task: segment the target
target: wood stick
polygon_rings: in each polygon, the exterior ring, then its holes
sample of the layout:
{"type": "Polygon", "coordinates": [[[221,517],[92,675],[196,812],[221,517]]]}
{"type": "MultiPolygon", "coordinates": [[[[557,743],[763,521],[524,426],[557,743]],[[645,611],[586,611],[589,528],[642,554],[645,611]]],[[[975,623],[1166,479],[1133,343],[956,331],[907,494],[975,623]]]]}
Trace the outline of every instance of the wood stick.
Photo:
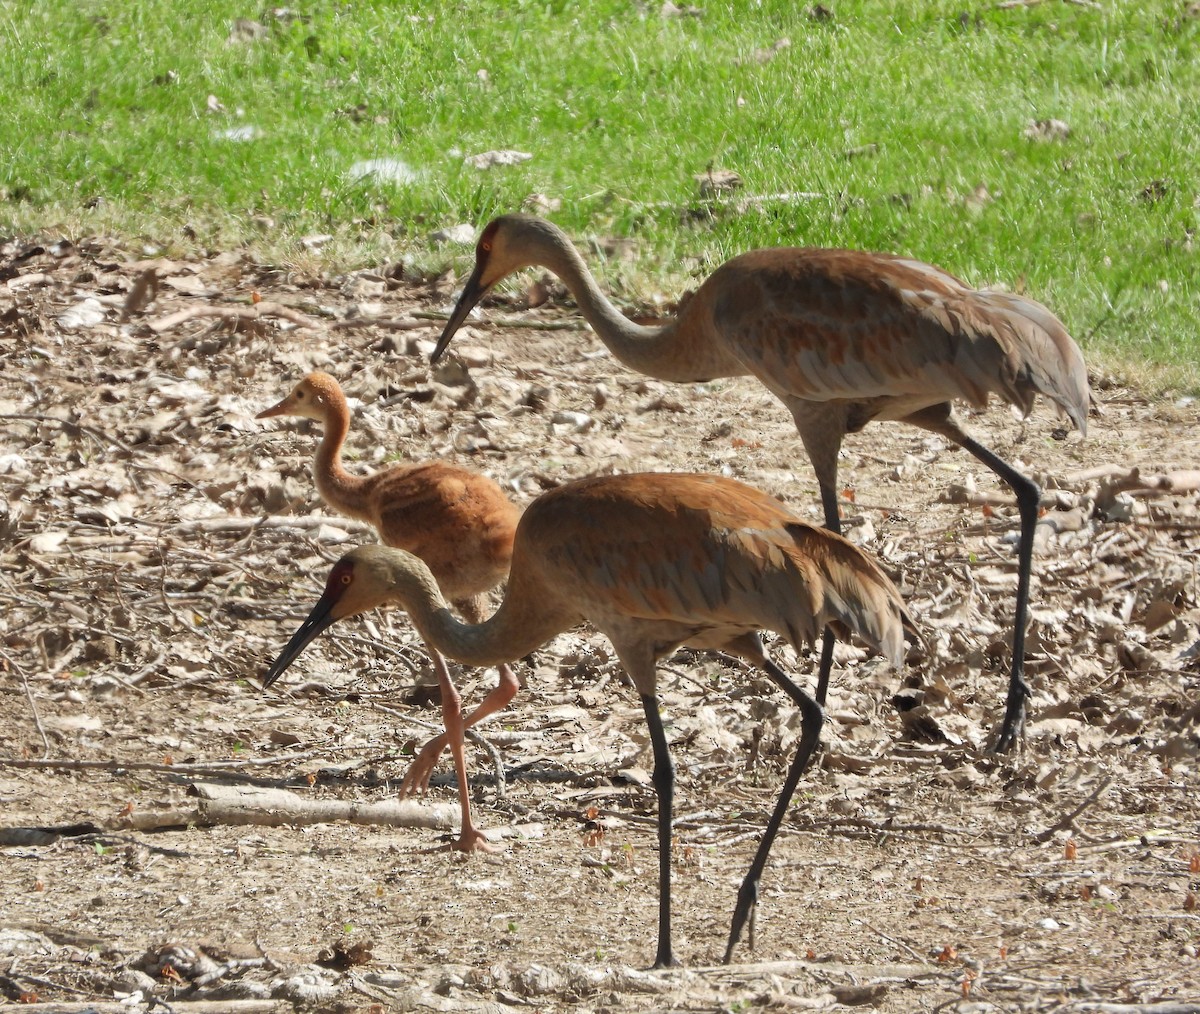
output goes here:
{"type": "MultiPolygon", "coordinates": [[[[249,1000],[211,1000],[189,1001],[172,1000],[169,1006],[163,1009],[173,1010],[178,1014],[293,1014],[295,1007],[289,1000],[253,999],[249,1000]]],[[[121,1002],[89,1000],[22,1004],[12,1010],[37,1014],[130,1014],[135,1008],[121,1002]]],[[[142,1005],[138,1004],[136,1009],[142,1009],[142,1005]]]]}
{"type": "Polygon", "coordinates": [[[300,825],[346,821],[351,823],[403,827],[448,828],[454,826],[458,808],[449,804],[389,800],[372,803],[333,799],[311,799],[286,790],[251,786],[231,786],[208,783],[195,783],[189,787],[189,794],[199,798],[195,808],[141,813],[135,811],[121,821],[122,826],[139,830],[184,826],[245,825],[269,826],[300,825]]]}
{"type": "Polygon", "coordinates": [[[148,326],[155,334],[160,334],[191,319],[216,317],[223,321],[234,320],[256,320],[266,317],[279,317],[302,327],[313,328],[320,326],[320,322],[297,310],[272,301],[263,301],[249,306],[193,306],[150,322],[148,326]]]}
{"type": "Polygon", "coordinates": [[[387,330],[396,330],[400,331],[430,328],[436,326],[434,320],[401,320],[385,318],[355,317],[334,322],[330,325],[331,329],[340,330],[362,329],[369,327],[376,327],[387,330]]]}
{"type": "Polygon", "coordinates": [[[1035,836],[1035,841],[1043,843],[1049,840],[1058,831],[1073,827],[1073,822],[1084,810],[1095,802],[1107,789],[1111,783],[1111,777],[1105,777],[1091,794],[1073,809],[1044,831],[1035,836]]]}
{"type": "Polygon", "coordinates": [[[291,529],[310,530],[325,526],[336,527],[355,535],[372,533],[366,524],[343,517],[270,515],[263,517],[241,517],[233,516],[205,518],[181,522],[168,526],[170,532],[185,535],[201,533],[242,533],[256,529],[291,529]]]}

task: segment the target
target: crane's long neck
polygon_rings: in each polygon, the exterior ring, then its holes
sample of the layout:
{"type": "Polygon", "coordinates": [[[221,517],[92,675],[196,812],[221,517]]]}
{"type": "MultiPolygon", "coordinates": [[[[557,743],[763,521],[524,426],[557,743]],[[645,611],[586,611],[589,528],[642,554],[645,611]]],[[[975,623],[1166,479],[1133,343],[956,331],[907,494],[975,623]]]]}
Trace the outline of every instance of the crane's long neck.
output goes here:
{"type": "Polygon", "coordinates": [[[687,302],[676,319],[657,327],[639,325],[625,317],[605,296],[574,247],[568,243],[555,249],[543,265],[558,275],[571,292],[588,323],[616,358],[635,371],[659,379],[676,382],[698,381],[745,374],[748,370],[726,352],[699,300],[687,302]]]}
{"type": "Polygon", "coordinates": [[[509,586],[501,606],[489,619],[477,624],[461,621],[451,611],[436,582],[425,567],[415,588],[411,583],[397,597],[423,639],[443,654],[464,664],[479,667],[488,667],[522,658],[538,648],[553,637],[581,621],[581,617],[557,604],[544,588],[526,588],[519,576],[509,586]]]}
{"type": "Polygon", "coordinates": [[[362,520],[371,520],[364,502],[368,479],[352,475],[344,469],[341,459],[341,451],[349,429],[349,411],[329,411],[323,421],[323,435],[315,456],[314,475],[318,492],[329,507],[345,515],[362,520]]]}

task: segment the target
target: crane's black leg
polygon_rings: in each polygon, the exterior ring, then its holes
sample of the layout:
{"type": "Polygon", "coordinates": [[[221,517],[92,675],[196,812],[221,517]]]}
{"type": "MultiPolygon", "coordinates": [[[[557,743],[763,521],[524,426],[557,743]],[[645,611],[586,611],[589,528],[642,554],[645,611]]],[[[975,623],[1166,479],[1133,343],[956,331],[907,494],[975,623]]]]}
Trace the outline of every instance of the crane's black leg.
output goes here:
{"type": "MultiPolygon", "coordinates": [[[[825,705],[828,684],[832,668],[834,643],[835,639],[832,631],[827,628],[823,635],[816,691],[816,701],[821,706],[825,705]]],[[[841,534],[840,518],[836,492],[832,486],[821,484],[820,489],[826,528],[836,533],[841,534]]]]}
{"type": "Polygon", "coordinates": [[[1021,525],[1018,549],[1018,585],[1015,612],[1011,672],[1004,717],[993,750],[1000,753],[1009,751],[1019,739],[1023,730],[1030,690],[1024,679],[1024,647],[1029,608],[1033,546],[1040,500],[1040,489],[1032,480],[1018,472],[994,453],[970,438],[964,438],[959,441],[964,448],[998,475],[1011,487],[1016,497],[1021,525]]]}
{"type": "Polygon", "coordinates": [[[671,946],[671,905],[670,896],[672,824],[673,818],[674,769],[655,695],[642,695],[641,698],[648,726],[654,757],[652,779],[658,799],[659,893],[658,945],[653,968],[671,967],[676,965],[671,946]]]}
{"type": "Polygon", "coordinates": [[[788,808],[800,778],[816,750],[824,720],[824,710],[812,697],[799,687],[770,660],[765,659],[765,668],[772,680],[785,691],[800,708],[802,715],[802,731],[801,740],[777,802],[750,867],[739,890],[726,951],[723,960],[728,965],[743,928],[749,919],[749,943],[753,950],[754,924],[754,913],[757,901],[758,886],[771,847],[788,808]]]}

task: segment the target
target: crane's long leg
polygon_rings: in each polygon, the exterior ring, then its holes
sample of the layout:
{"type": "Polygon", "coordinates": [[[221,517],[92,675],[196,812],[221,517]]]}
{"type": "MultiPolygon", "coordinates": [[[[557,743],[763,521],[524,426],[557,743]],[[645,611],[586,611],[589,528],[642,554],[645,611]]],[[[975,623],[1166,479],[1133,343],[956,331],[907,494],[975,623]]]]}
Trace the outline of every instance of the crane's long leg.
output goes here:
{"type": "Polygon", "coordinates": [[[957,439],[961,446],[1003,479],[1012,489],[1016,497],[1021,525],[1018,549],[1018,583],[1015,612],[1011,671],[1004,718],[993,750],[999,753],[1008,752],[1020,737],[1024,726],[1030,689],[1024,679],[1024,648],[1029,606],[1033,548],[1041,491],[1036,484],[984,446],[965,435],[957,439]]]}
{"type": "Polygon", "coordinates": [[[768,658],[764,658],[764,668],[775,683],[788,694],[802,711],[802,731],[801,740],[776,804],[751,865],[739,890],[726,951],[723,959],[725,964],[730,963],[733,950],[739,939],[743,928],[749,919],[749,942],[752,950],[754,941],[754,913],[757,901],[758,885],[771,847],[802,775],[817,747],[824,720],[824,710],[812,697],[799,687],[768,658]]]}
{"type": "Polygon", "coordinates": [[[641,698],[647,722],[654,756],[652,779],[658,799],[659,899],[658,942],[654,968],[672,967],[676,965],[671,946],[671,904],[670,895],[672,823],[673,819],[674,768],[658,706],[657,695],[642,693],[641,698]]]}
{"type": "MultiPolygon", "coordinates": [[[[433,769],[441,752],[449,743],[448,733],[442,733],[428,741],[414,757],[399,789],[400,799],[419,793],[423,794],[428,788],[433,769]]],[[[506,663],[497,667],[499,683],[470,714],[463,719],[463,732],[489,716],[505,708],[515,696],[519,688],[518,678],[506,663]]]]}
{"type": "Polygon", "coordinates": [[[474,851],[492,852],[497,850],[474,825],[471,817],[470,789],[466,773],[464,723],[461,708],[461,698],[451,678],[444,657],[427,643],[426,647],[438,677],[446,737],[452,753],[458,785],[461,811],[461,826],[459,838],[450,844],[451,849],[467,852],[474,851]]]}
{"type": "MultiPolygon", "coordinates": [[[[832,667],[835,636],[828,627],[823,634],[815,699],[819,705],[824,706],[826,699],[827,689],[832,667]]],[[[841,534],[840,518],[836,490],[830,485],[821,482],[820,489],[826,528],[836,533],[841,534]]]]}

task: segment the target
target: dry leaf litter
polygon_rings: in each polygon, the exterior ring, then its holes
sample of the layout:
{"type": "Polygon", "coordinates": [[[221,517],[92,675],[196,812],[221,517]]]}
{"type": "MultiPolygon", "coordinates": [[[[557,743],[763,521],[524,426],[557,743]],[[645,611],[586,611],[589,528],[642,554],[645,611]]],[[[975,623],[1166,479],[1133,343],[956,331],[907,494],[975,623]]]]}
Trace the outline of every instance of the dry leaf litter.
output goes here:
{"type": "MultiPolygon", "coordinates": [[[[1015,512],[1005,489],[968,455],[918,430],[881,424],[848,439],[840,464],[847,529],[899,582],[925,637],[896,674],[855,645],[840,647],[819,763],[806,774],[763,881],[754,953],[743,942],[731,968],[718,967],[736,891],[799,734],[798,716],[771,684],[731,661],[684,652],[662,665],[661,694],[678,770],[675,938],[685,969],[647,973],[655,931],[654,799],[644,721],[604,638],[584,629],[562,635],[519,664],[524,689],[470,755],[478,818],[505,847],[494,857],[433,852],[446,830],[353,823],[206,822],[204,788],[283,790],[311,802],[389,803],[414,747],[438,729],[438,708],[413,688],[429,677],[419,640],[398,610],[341,625],[312,646],[276,694],[256,681],[316,598],[331,561],[371,532],[324,509],[310,479],[319,428],[305,421],[261,424],[252,418],[314,367],[336,374],[351,397],[350,468],[443,457],[490,474],[521,504],[564,480],[599,472],[672,469],[726,473],[772,491],[818,522],[816,486],[790,423],[770,394],[750,379],[677,387],[634,376],[607,355],[551,281],[489,303],[444,365],[427,365],[455,277],[410,278],[399,265],[328,277],[285,271],[230,251],[184,263],[101,239],[0,247],[0,416],[7,438],[0,459],[2,701],[0,994],[12,1001],[109,1001],[142,1011],[158,996],[179,1010],[647,1010],[817,1009],[1086,1011],[1112,1004],[1179,1004],[1200,996],[1200,834],[1196,768],[1200,731],[1195,404],[1151,402],[1097,377],[1089,438],[1066,437],[1045,407],[1023,422],[997,406],[967,422],[989,445],[1043,482],[1028,667],[1034,695],[1024,749],[1009,758],[983,752],[1002,708],[1015,580],[1015,512]]],[[[444,757],[425,805],[436,821],[453,812],[453,780],[444,757]]],[[[495,676],[460,670],[464,700],[478,702],[495,676]]],[[[814,664],[780,648],[779,659],[803,680],[814,664]]]]}

